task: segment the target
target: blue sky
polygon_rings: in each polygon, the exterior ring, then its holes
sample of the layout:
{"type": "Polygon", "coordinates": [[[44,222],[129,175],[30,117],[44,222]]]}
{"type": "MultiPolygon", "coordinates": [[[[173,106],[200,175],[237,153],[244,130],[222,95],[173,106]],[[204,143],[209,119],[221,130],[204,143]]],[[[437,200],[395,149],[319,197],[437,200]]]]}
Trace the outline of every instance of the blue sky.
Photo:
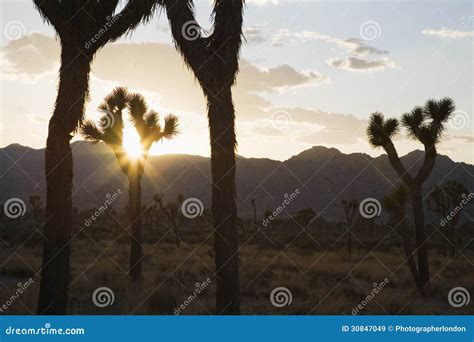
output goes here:
{"type": "MultiPolygon", "coordinates": [[[[236,98],[240,153],[245,156],[285,159],[313,145],[335,146],[346,153],[360,151],[373,155],[380,154],[368,146],[363,135],[365,121],[371,112],[378,111],[396,117],[431,98],[452,97],[456,101],[460,123],[448,126],[448,138],[440,147],[440,151],[455,160],[473,162],[473,29],[472,2],[450,1],[438,2],[424,1],[412,2],[304,1],[248,0],[245,15],[245,30],[248,40],[242,50],[242,64],[246,66],[239,78],[236,98]],[[280,110],[289,123],[282,126],[271,121],[280,110]],[[373,30],[370,37],[361,31],[368,24],[373,30]],[[248,100],[252,95],[257,96],[254,109],[248,100]],[[362,47],[371,53],[355,52],[362,47]],[[354,139],[346,140],[345,135],[355,135],[354,139]],[[274,150],[274,145],[279,143],[282,149],[274,150]]],[[[36,32],[49,37],[54,37],[54,31],[43,22],[30,1],[2,0],[2,66],[8,64],[8,71],[3,67],[1,84],[2,108],[0,141],[1,147],[14,142],[43,148],[46,134],[46,123],[54,102],[55,70],[42,70],[31,76],[24,64],[25,49],[12,49],[12,36],[6,31],[18,22],[21,34],[13,37],[21,39],[36,32]],[[21,136],[11,133],[27,124],[35,131],[34,136],[21,136]],[[20,97],[26,100],[20,106],[11,99],[20,97]],[[30,93],[39,87],[51,87],[35,94],[30,93]]],[[[203,109],[196,99],[195,106],[180,106],[177,101],[166,101],[178,95],[157,90],[152,86],[139,89],[139,79],[132,85],[120,84],[149,93],[158,109],[182,112],[183,125],[193,130],[173,145],[166,143],[156,153],[170,152],[208,154],[207,128],[203,109]]],[[[117,42],[125,49],[133,49],[133,43],[156,43],[159,48],[172,47],[166,17],[163,13],[150,23],[139,28],[133,35],[117,42]]],[[[87,110],[88,116],[93,115],[94,107],[117,80],[101,66],[91,84],[91,101],[87,110]]],[[[204,27],[209,28],[210,1],[197,1],[198,19],[204,27]]],[[[421,147],[404,139],[397,141],[402,154],[421,147]]],[[[42,53],[37,41],[25,41],[23,47],[33,43],[35,53],[42,53]]],[[[98,62],[107,54],[108,47],[97,55],[98,62]]],[[[196,85],[196,92],[188,97],[197,98],[200,94],[196,85]]],[[[29,63],[34,64],[33,54],[29,63]]],[[[177,63],[182,64],[177,54],[177,63]]]]}

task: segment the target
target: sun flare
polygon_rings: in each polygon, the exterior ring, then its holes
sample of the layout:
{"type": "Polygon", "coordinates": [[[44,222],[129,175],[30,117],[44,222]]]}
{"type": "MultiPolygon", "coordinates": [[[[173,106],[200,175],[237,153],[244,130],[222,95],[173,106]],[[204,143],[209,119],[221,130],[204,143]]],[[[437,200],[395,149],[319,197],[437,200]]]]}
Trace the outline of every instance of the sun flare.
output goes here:
{"type": "Polygon", "coordinates": [[[138,159],[143,157],[143,150],[142,146],[140,142],[140,138],[137,132],[133,126],[125,125],[124,129],[123,142],[123,147],[129,157],[134,159],[138,159]]]}

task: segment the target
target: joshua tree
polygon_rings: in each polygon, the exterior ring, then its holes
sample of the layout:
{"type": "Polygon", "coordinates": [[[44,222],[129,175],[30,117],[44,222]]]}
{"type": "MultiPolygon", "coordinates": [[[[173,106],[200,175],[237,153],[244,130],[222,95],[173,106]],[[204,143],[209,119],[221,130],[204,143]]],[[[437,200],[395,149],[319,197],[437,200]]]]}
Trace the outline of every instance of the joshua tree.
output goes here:
{"type": "Polygon", "coordinates": [[[466,187],[462,183],[455,181],[449,181],[442,185],[436,185],[429,195],[428,200],[428,208],[433,212],[440,214],[442,218],[440,225],[443,227],[447,226],[446,234],[449,244],[445,246],[449,249],[450,256],[453,257],[456,253],[455,248],[456,242],[455,240],[456,230],[455,230],[462,212],[469,199],[465,198],[470,194],[466,187]]]}
{"type": "Polygon", "coordinates": [[[348,242],[347,240],[348,246],[348,253],[351,254],[352,250],[352,231],[354,220],[356,216],[358,210],[359,204],[357,200],[348,201],[346,200],[342,200],[342,205],[343,205],[346,222],[346,226],[348,234],[348,242]]]}
{"type": "Polygon", "coordinates": [[[313,209],[311,208],[307,208],[300,210],[296,213],[296,217],[295,217],[298,222],[300,222],[303,228],[306,229],[316,215],[313,209]]]}
{"type": "Polygon", "coordinates": [[[29,201],[32,207],[34,220],[36,225],[38,224],[38,220],[40,215],[42,211],[43,203],[40,196],[36,195],[32,195],[31,197],[30,195],[29,201]]]}
{"type": "Polygon", "coordinates": [[[253,208],[254,220],[255,227],[257,227],[257,215],[256,206],[256,202],[254,198],[251,199],[251,204],[253,208]]]}
{"type": "Polygon", "coordinates": [[[212,204],[211,208],[215,232],[216,296],[216,308],[218,314],[240,314],[240,298],[238,256],[237,216],[235,198],[235,150],[236,146],[235,115],[231,89],[234,84],[239,65],[239,54],[242,41],[243,0],[215,0],[213,13],[214,23],[212,34],[203,37],[201,28],[195,18],[193,0],[160,0],[165,7],[175,43],[186,63],[194,73],[207,99],[211,146],[212,196],[212,204]]]}
{"type": "Polygon", "coordinates": [[[182,240],[182,238],[179,233],[179,222],[182,215],[180,209],[183,202],[184,198],[182,194],[178,194],[176,202],[168,202],[165,206],[163,203],[163,194],[158,194],[154,196],[154,200],[158,205],[161,211],[167,218],[171,224],[173,231],[175,235],[175,242],[177,247],[179,247],[182,240]]]}
{"type": "Polygon", "coordinates": [[[129,214],[131,229],[130,275],[132,279],[140,278],[142,253],[141,238],[141,179],[143,175],[149,150],[154,143],[165,138],[169,139],[177,135],[178,119],[173,115],[166,116],[164,127],[161,127],[159,114],[153,110],[149,110],[143,96],[139,94],[129,94],[126,89],[118,87],[107,97],[98,109],[105,113],[98,126],[93,121],[85,121],[80,130],[87,140],[95,142],[103,141],[113,150],[121,170],[128,179],[129,187],[129,214]],[[123,146],[123,119],[122,112],[127,106],[132,121],[140,138],[142,153],[136,158],[127,155],[123,146]]]}
{"type": "Polygon", "coordinates": [[[434,167],[437,154],[436,145],[440,140],[445,129],[445,124],[455,110],[453,99],[445,98],[438,101],[434,100],[427,101],[424,107],[416,107],[409,113],[404,114],[401,119],[402,125],[406,128],[409,137],[422,143],[425,149],[423,164],[414,177],[408,172],[402,163],[391,139],[399,132],[399,121],[395,118],[387,119],[380,113],[372,113],[367,131],[369,142],[376,148],[382,147],[386,151],[390,163],[400,178],[408,188],[410,193],[412,209],[415,224],[416,246],[418,261],[418,270],[421,288],[429,287],[430,279],[428,253],[426,243],[424,209],[422,198],[422,187],[434,167]]]}
{"type": "Polygon", "coordinates": [[[411,235],[409,231],[409,225],[406,213],[406,206],[408,199],[409,193],[405,186],[400,186],[382,200],[382,207],[390,213],[389,223],[402,239],[404,252],[406,257],[407,263],[415,283],[418,289],[422,290],[413,250],[411,235]]]}
{"type": "Polygon", "coordinates": [[[65,314],[67,307],[69,280],[69,263],[72,220],[72,186],[73,168],[70,141],[83,117],[85,103],[88,97],[90,65],[96,52],[110,41],[114,41],[124,34],[131,31],[143,20],[148,20],[152,14],[156,5],[156,0],[129,0],[121,12],[115,13],[119,0],[88,1],[34,0],[34,4],[44,20],[54,28],[61,43],[61,61],[58,90],[54,111],[50,120],[45,153],[45,168],[47,189],[45,234],[40,288],[37,311],[41,314],[65,314]]]}

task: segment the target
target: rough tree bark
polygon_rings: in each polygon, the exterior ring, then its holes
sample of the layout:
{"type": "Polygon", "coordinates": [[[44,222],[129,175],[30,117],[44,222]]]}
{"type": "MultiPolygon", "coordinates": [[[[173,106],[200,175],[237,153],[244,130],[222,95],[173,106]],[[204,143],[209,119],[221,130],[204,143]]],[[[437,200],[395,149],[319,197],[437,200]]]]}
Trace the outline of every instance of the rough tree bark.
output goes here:
{"type": "Polygon", "coordinates": [[[54,112],[49,124],[49,128],[45,154],[45,168],[47,188],[46,218],[44,229],[44,242],[40,289],[37,309],[39,314],[65,314],[67,308],[69,280],[71,229],[72,231],[72,198],[73,164],[70,143],[73,133],[77,125],[71,118],[81,118],[88,91],[88,82],[91,58],[79,52],[73,47],[63,46],[61,57],[61,65],[58,92],[54,112]]]}
{"type": "Polygon", "coordinates": [[[215,239],[217,287],[217,308],[224,313],[238,313],[240,308],[238,258],[237,214],[235,200],[235,148],[236,140],[234,123],[235,119],[234,107],[232,102],[230,86],[221,91],[217,98],[208,96],[209,112],[209,120],[214,123],[210,126],[211,144],[211,168],[213,181],[212,188],[212,209],[215,231],[216,229],[215,239]]]}
{"type": "Polygon", "coordinates": [[[240,314],[238,252],[237,223],[235,197],[235,156],[236,140],[234,122],[235,116],[231,88],[234,84],[239,62],[239,53],[242,40],[243,0],[216,0],[214,7],[214,31],[209,37],[202,37],[200,28],[195,19],[193,1],[189,0],[176,1],[170,0],[160,0],[165,6],[174,40],[186,63],[192,69],[207,99],[211,146],[212,194],[212,213],[215,232],[216,298],[216,314],[240,314]],[[191,39],[185,30],[191,25],[194,29],[191,39]]]}
{"type": "Polygon", "coordinates": [[[415,245],[417,250],[418,262],[418,266],[419,284],[422,290],[429,286],[430,281],[428,256],[426,236],[425,233],[425,222],[422,198],[421,185],[414,185],[410,190],[412,206],[412,210],[415,226],[415,245]]]}

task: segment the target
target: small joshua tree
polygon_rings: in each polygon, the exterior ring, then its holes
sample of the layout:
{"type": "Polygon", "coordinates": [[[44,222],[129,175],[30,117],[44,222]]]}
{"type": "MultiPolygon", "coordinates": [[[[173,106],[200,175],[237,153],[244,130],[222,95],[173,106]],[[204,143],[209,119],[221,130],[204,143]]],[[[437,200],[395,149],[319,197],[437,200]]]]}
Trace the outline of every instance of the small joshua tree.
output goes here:
{"type": "Polygon", "coordinates": [[[163,202],[163,194],[158,194],[154,196],[154,200],[158,205],[161,211],[167,218],[172,226],[173,231],[175,235],[175,243],[178,248],[183,240],[179,233],[179,226],[182,215],[180,209],[184,200],[183,194],[178,194],[177,197],[176,202],[169,202],[165,205],[163,202]]]}
{"type": "Polygon", "coordinates": [[[125,88],[119,87],[107,96],[99,108],[104,114],[98,126],[93,121],[85,121],[82,126],[81,131],[86,140],[97,142],[102,141],[112,148],[121,169],[127,178],[129,185],[129,214],[131,230],[130,275],[132,279],[140,278],[142,253],[141,236],[141,180],[150,148],[157,141],[174,137],[178,132],[178,118],[173,115],[166,116],[164,127],[160,126],[160,117],[158,113],[148,108],[143,96],[139,94],[129,94],[125,88]],[[131,118],[140,139],[141,155],[133,157],[126,154],[123,144],[123,133],[124,121],[122,113],[127,107],[131,118]]]}
{"type": "Polygon", "coordinates": [[[32,207],[34,220],[35,221],[35,225],[38,225],[38,221],[42,211],[43,203],[40,196],[36,195],[32,195],[31,197],[30,195],[29,201],[32,207]]]}
{"type": "Polygon", "coordinates": [[[413,251],[411,235],[409,231],[409,225],[406,213],[406,207],[409,196],[409,193],[405,186],[401,186],[382,199],[382,207],[390,213],[390,216],[388,224],[396,231],[401,238],[403,243],[403,248],[407,262],[409,268],[416,286],[420,289],[420,280],[413,251]]]}
{"type": "Polygon", "coordinates": [[[346,201],[348,200],[342,200],[342,205],[343,205],[346,222],[346,227],[348,234],[348,242],[347,240],[348,253],[351,254],[352,250],[352,231],[353,225],[357,215],[359,204],[358,200],[346,201]]]}
{"type": "Polygon", "coordinates": [[[445,234],[449,245],[445,245],[449,250],[449,254],[452,258],[456,253],[456,227],[459,221],[459,219],[467,201],[466,196],[468,196],[469,192],[466,187],[462,183],[455,181],[449,181],[444,184],[435,186],[429,195],[428,200],[428,207],[430,211],[440,214],[442,217],[441,224],[440,222],[441,227],[447,227],[445,234]]]}
{"type": "Polygon", "coordinates": [[[410,192],[412,211],[415,224],[416,247],[418,260],[418,269],[421,288],[429,287],[430,281],[429,263],[425,232],[425,224],[424,209],[422,197],[422,186],[433,170],[437,154],[436,145],[441,139],[447,122],[456,108],[451,98],[445,98],[438,101],[434,100],[427,101],[424,107],[416,107],[409,113],[404,114],[400,121],[407,131],[408,137],[423,144],[425,153],[423,163],[415,176],[411,175],[402,163],[391,139],[399,132],[399,122],[396,118],[387,119],[380,113],[373,113],[369,121],[367,132],[370,144],[377,148],[381,147],[386,151],[390,163],[400,179],[404,182],[410,192]]]}
{"type": "Polygon", "coordinates": [[[256,202],[255,198],[252,198],[251,200],[251,204],[253,208],[254,220],[255,227],[257,227],[257,217],[256,202]]]}
{"type": "Polygon", "coordinates": [[[299,210],[296,214],[296,220],[302,225],[303,229],[307,229],[309,225],[312,221],[316,214],[312,208],[304,208],[306,209],[299,210]]]}

